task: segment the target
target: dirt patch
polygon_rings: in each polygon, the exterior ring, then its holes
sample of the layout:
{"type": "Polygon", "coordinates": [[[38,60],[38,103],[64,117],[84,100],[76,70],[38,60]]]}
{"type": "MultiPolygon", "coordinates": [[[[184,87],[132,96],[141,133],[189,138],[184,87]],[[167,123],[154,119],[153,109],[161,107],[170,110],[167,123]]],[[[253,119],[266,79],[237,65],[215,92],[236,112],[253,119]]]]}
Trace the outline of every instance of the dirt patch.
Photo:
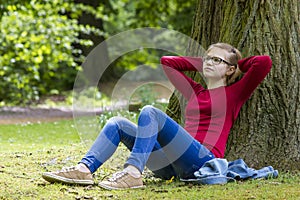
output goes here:
{"type": "MultiPolygon", "coordinates": [[[[0,110],[0,124],[10,124],[25,123],[32,122],[30,123],[44,122],[55,121],[65,119],[72,119],[73,117],[73,113],[72,109],[66,108],[41,108],[21,107],[1,107],[0,110]]],[[[94,114],[94,112],[81,112],[80,115],[90,115],[94,114]]]]}

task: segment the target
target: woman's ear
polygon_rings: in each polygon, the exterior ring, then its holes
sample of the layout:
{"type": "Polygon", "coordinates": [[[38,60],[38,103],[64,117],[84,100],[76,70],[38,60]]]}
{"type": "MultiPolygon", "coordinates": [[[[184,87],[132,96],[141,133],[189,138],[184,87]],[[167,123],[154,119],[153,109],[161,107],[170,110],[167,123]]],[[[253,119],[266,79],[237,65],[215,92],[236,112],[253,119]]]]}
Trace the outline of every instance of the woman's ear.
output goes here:
{"type": "Polygon", "coordinates": [[[226,74],[228,76],[229,76],[233,74],[234,74],[234,73],[236,69],[236,67],[235,66],[231,66],[227,69],[226,74]]]}
{"type": "Polygon", "coordinates": [[[237,78],[242,74],[242,73],[239,68],[240,67],[237,67],[234,72],[231,76],[227,76],[227,85],[229,85],[235,83],[237,78]]]}

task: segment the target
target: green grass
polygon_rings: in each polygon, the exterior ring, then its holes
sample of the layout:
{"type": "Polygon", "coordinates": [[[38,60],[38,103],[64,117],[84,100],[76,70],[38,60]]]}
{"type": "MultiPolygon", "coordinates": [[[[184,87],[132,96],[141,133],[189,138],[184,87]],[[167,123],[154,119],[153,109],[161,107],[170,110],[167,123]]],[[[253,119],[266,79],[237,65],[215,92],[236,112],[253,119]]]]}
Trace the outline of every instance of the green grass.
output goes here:
{"type": "MultiPolygon", "coordinates": [[[[70,166],[76,164],[88,149],[81,141],[74,124],[73,120],[64,120],[57,122],[40,123],[32,124],[0,125],[0,199],[281,199],[300,199],[300,176],[281,172],[279,178],[266,180],[252,180],[235,183],[229,183],[225,185],[196,185],[186,184],[178,180],[170,181],[165,181],[149,177],[149,172],[146,171],[145,183],[147,187],[145,189],[116,191],[110,191],[104,190],[96,185],[88,187],[76,186],[71,186],[59,184],[50,184],[44,181],[41,177],[41,173],[47,171],[57,170],[64,166],[70,166]]],[[[95,174],[96,183],[108,176],[116,170],[120,169],[129,152],[122,145],[113,158],[102,167],[95,174]]]]}

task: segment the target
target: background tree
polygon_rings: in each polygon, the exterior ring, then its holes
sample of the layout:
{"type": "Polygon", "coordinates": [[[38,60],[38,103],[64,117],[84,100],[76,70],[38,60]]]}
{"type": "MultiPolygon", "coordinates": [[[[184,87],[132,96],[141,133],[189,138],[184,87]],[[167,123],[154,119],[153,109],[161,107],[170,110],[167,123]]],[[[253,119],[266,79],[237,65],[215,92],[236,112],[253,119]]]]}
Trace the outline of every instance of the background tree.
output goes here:
{"type": "MultiPolygon", "coordinates": [[[[200,0],[198,4],[192,31],[192,38],[199,42],[205,49],[209,45],[220,41],[229,43],[237,47],[242,53],[244,57],[257,54],[266,54],[271,56],[273,63],[271,72],[243,107],[230,135],[226,155],[229,160],[243,158],[251,167],[259,167],[271,165],[279,169],[292,170],[299,170],[300,156],[300,64],[299,46],[300,42],[300,27],[299,23],[300,9],[300,5],[298,0],[287,0],[283,2],[276,0],[250,0],[246,1],[242,0],[234,0],[224,1],[220,0],[212,1],[200,0]]],[[[178,102],[173,108],[172,104],[176,99],[174,94],[170,100],[169,113],[172,117],[179,121],[180,111],[178,102]]],[[[192,48],[190,54],[198,54],[192,48]]]]}
{"type": "MultiPolygon", "coordinates": [[[[60,94],[64,91],[71,90],[77,73],[84,58],[96,45],[114,34],[134,28],[147,27],[160,27],[173,29],[189,35],[191,30],[194,7],[196,0],[185,1],[181,0],[160,1],[152,0],[131,1],[125,0],[106,0],[102,1],[92,0],[46,0],[42,1],[34,0],[0,0],[0,21],[1,31],[0,40],[1,44],[0,49],[0,86],[7,89],[0,91],[0,105],[31,103],[37,100],[42,96],[54,94],[60,94]]],[[[146,64],[157,63],[160,53],[154,50],[146,49],[142,51],[138,51],[123,56],[114,63],[102,77],[101,81],[106,82],[119,78],[125,71],[134,69],[141,63],[146,64]]],[[[104,59],[110,55],[103,55],[104,59]]]]}

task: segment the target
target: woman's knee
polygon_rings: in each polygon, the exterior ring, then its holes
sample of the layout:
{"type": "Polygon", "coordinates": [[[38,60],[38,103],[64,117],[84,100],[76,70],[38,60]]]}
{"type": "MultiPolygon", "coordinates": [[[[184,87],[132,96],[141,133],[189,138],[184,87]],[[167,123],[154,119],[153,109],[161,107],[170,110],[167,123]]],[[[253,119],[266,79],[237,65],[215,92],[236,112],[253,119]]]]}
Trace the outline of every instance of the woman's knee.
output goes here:
{"type": "Polygon", "coordinates": [[[152,114],[156,116],[159,115],[160,111],[161,113],[162,111],[155,107],[151,105],[148,105],[144,106],[141,110],[140,115],[148,115],[152,114]]]}
{"type": "Polygon", "coordinates": [[[118,130],[120,129],[120,125],[124,119],[121,117],[113,117],[108,120],[103,128],[104,129],[111,129],[118,130]]]}
{"type": "Polygon", "coordinates": [[[146,113],[151,112],[152,112],[156,110],[157,109],[153,106],[151,105],[147,105],[145,106],[141,109],[141,113],[148,112],[146,113]]]}
{"type": "Polygon", "coordinates": [[[135,136],[137,127],[138,126],[126,118],[124,117],[116,116],[111,118],[110,118],[107,122],[104,128],[107,128],[111,130],[111,132],[117,133],[122,137],[123,134],[131,135],[135,136]]]}
{"type": "Polygon", "coordinates": [[[147,105],[142,108],[140,113],[139,116],[138,120],[138,124],[142,126],[149,125],[153,120],[153,116],[157,116],[155,114],[155,108],[153,106],[147,105]]]}
{"type": "Polygon", "coordinates": [[[117,125],[120,120],[120,117],[112,117],[107,121],[106,125],[117,125]]]}

